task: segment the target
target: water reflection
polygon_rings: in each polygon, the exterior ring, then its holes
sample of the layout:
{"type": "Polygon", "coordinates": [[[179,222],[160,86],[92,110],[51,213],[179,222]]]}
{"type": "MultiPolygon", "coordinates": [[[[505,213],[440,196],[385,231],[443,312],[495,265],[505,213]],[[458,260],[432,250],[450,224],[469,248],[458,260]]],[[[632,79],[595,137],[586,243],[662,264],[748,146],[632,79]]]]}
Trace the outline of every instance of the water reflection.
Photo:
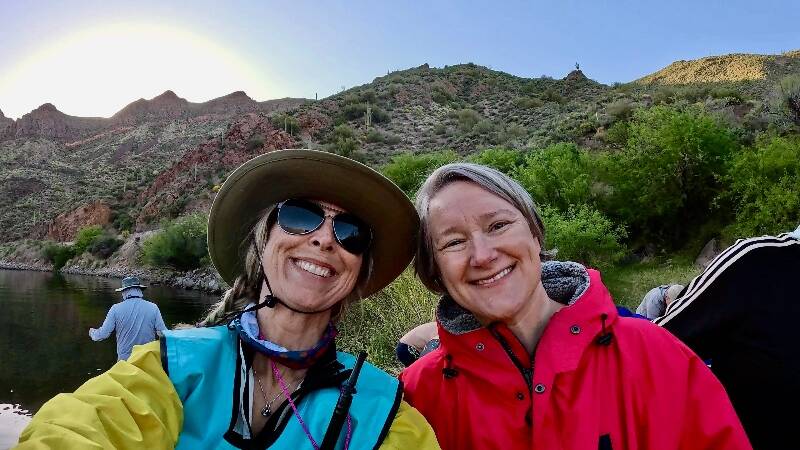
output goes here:
{"type": "MultiPolygon", "coordinates": [[[[120,286],[120,280],[115,279],[36,272],[0,270],[0,377],[0,404],[16,405],[33,413],[47,400],[60,392],[72,391],[89,378],[110,367],[116,360],[114,337],[101,342],[92,342],[88,335],[89,328],[100,326],[108,310],[121,296],[113,290],[120,286]]],[[[174,289],[163,286],[152,286],[145,291],[146,298],[158,304],[168,328],[179,322],[194,323],[217,298],[200,292],[174,289]]],[[[0,429],[3,425],[3,419],[0,415],[0,429]]]]}

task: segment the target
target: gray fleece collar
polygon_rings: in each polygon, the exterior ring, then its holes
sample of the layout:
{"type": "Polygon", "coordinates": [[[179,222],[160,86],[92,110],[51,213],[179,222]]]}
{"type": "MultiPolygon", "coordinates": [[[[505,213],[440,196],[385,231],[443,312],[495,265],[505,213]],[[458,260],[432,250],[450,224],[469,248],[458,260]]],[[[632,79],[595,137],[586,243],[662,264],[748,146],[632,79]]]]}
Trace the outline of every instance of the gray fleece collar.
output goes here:
{"type": "MultiPolygon", "coordinates": [[[[584,266],[574,262],[547,261],[542,263],[541,276],[542,282],[548,297],[555,301],[568,306],[574,304],[589,286],[589,275],[584,266]]],[[[456,303],[449,295],[444,295],[439,303],[436,312],[437,319],[444,329],[450,333],[456,335],[463,334],[478,329],[481,325],[473,314],[456,303]]]]}

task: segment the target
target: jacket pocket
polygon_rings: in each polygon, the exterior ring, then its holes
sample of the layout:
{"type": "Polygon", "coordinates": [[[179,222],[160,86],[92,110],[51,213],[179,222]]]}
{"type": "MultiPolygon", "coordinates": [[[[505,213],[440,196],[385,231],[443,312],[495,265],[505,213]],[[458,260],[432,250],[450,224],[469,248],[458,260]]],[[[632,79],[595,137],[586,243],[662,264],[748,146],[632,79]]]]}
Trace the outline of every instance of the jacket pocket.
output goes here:
{"type": "Polygon", "coordinates": [[[599,439],[598,450],[613,450],[611,442],[610,435],[608,434],[604,434],[606,435],[601,435],[599,439]]]}

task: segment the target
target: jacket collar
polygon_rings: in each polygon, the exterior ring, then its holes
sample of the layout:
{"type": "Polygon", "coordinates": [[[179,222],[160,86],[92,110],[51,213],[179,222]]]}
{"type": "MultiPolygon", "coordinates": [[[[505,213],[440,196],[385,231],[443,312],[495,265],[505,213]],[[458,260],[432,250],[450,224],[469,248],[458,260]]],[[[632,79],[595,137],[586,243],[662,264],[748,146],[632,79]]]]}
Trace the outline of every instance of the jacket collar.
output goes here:
{"type": "MultiPolygon", "coordinates": [[[[545,262],[542,266],[542,283],[550,298],[568,306],[556,312],[549,321],[539,342],[535,354],[537,373],[544,371],[555,373],[572,370],[576,368],[585,349],[592,345],[598,345],[596,340],[599,335],[610,331],[618,316],[610,294],[602,282],[599,272],[573,262],[545,262]]],[[[479,323],[473,314],[456,303],[448,296],[444,296],[440,301],[436,312],[442,346],[458,352],[460,347],[471,348],[477,342],[492,338],[490,332],[479,323]]],[[[498,331],[507,338],[514,336],[504,324],[494,324],[498,331]]],[[[512,345],[515,353],[524,349],[518,340],[514,339],[512,345]]]]}
{"type": "MultiPolygon", "coordinates": [[[[588,288],[590,284],[590,278],[586,268],[578,263],[572,262],[547,261],[542,264],[541,277],[542,283],[549,298],[555,301],[569,306],[577,302],[581,296],[588,288]]],[[[436,313],[437,319],[441,326],[451,334],[458,335],[479,329],[481,325],[475,316],[469,311],[457,304],[449,295],[445,295],[439,302],[436,313]]]]}

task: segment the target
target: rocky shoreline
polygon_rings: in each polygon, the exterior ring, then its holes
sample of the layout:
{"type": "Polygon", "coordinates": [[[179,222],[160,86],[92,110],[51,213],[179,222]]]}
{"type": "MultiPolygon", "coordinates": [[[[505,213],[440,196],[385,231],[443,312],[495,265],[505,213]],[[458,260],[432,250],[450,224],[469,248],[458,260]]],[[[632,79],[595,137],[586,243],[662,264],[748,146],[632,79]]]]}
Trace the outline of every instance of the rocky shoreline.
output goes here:
{"type": "MultiPolygon", "coordinates": [[[[60,269],[61,273],[104,277],[111,278],[122,278],[128,275],[134,275],[152,284],[165,284],[173,287],[201,291],[213,294],[221,294],[227,287],[226,283],[222,280],[214,268],[204,268],[186,272],[177,272],[164,269],[154,270],[145,268],[119,267],[100,267],[96,268],[77,265],[70,265],[60,269]]],[[[52,265],[41,263],[27,263],[4,260],[0,260],[0,269],[9,270],[25,270],[53,272],[52,265]]]]}

